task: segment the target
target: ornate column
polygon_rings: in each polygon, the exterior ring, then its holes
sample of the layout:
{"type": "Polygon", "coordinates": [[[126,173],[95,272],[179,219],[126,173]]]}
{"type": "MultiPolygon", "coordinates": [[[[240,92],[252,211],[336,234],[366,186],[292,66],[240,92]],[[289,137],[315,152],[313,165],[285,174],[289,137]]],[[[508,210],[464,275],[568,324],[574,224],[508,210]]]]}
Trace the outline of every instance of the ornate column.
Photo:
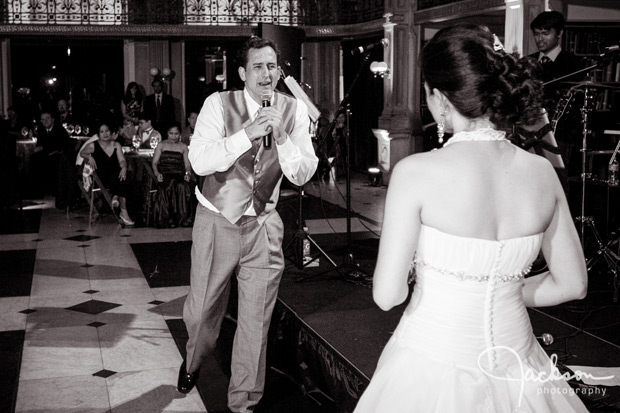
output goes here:
{"type": "Polygon", "coordinates": [[[11,105],[11,101],[12,93],[11,89],[10,58],[10,39],[0,39],[0,117],[6,116],[8,107],[11,105]]]}
{"type": "Polygon", "coordinates": [[[413,103],[416,95],[415,64],[418,53],[418,43],[412,17],[415,6],[415,2],[404,0],[385,0],[385,12],[384,35],[389,41],[389,46],[384,49],[384,57],[390,68],[390,76],[384,77],[384,109],[379,121],[379,128],[388,131],[390,140],[389,161],[389,169],[384,170],[384,182],[388,183],[391,170],[396,162],[412,153],[415,149],[416,138],[413,137],[414,123],[413,103]]]}
{"type": "Polygon", "coordinates": [[[505,22],[505,47],[508,52],[517,52],[524,56],[528,55],[537,51],[533,36],[529,26],[532,20],[540,13],[549,9],[549,0],[505,0],[506,5],[505,22]]]}
{"type": "Polygon", "coordinates": [[[340,87],[342,75],[341,68],[341,49],[339,41],[324,41],[320,42],[306,42],[302,44],[301,82],[311,85],[311,89],[306,89],[305,91],[313,102],[321,111],[323,116],[327,119],[331,121],[331,116],[336,110],[341,99],[340,92],[340,87]]]}

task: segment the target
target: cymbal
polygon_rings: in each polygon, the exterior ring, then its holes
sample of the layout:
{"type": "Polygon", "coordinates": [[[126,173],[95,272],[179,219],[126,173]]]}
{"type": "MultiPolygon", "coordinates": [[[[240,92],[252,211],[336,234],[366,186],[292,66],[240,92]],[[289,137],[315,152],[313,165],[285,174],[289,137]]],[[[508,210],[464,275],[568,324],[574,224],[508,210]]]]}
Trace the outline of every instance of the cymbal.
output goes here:
{"type": "Polygon", "coordinates": [[[570,81],[560,82],[564,84],[575,85],[572,87],[586,87],[597,88],[616,89],[620,89],[620,82],[600,82],[584,81],[578,82],[570,81]]]}

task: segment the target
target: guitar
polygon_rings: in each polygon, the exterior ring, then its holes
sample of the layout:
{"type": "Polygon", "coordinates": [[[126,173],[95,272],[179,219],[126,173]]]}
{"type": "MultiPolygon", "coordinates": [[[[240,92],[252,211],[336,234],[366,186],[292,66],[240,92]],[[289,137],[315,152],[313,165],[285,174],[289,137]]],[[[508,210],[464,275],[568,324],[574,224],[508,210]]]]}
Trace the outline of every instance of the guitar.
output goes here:
{"type": "Polygon", "coordinates": [[[572,100],[574,96],[574,91],[572,88],[567,90],[556,104],[554,109],[552,118],[550,122],[552,129],[555,135],[558,121],[564,115],[566,111],[569,107],[572,100]]]}

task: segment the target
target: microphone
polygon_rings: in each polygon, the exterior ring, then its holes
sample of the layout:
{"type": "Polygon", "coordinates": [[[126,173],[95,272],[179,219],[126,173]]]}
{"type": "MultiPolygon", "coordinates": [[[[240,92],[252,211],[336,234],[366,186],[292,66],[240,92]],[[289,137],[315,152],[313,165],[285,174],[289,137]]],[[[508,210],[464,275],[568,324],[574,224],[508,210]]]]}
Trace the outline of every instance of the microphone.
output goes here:
{"type": "MultiPolygon", "coordinates": [[[[271,105],[271,94],[266,93],[261,96],[262,103],[261,107],[270,107],[271,105]]],[[[263,137],[263,144],[265,148],[266,149],[267,149],[271,148],[272,142],[272,134],[271,132],[264,136],[263,137]]]]}
{"type": "Polygon", "coordinates": [[[369,51],[377,47],[385,47],[389,46],[389,40],[386,38],[382,38],[379,42],[371,43],[365,46],[360,46],[356,48],[351,51],[351,54],[355,55],[356,54],[361,54],[369,51]]]}

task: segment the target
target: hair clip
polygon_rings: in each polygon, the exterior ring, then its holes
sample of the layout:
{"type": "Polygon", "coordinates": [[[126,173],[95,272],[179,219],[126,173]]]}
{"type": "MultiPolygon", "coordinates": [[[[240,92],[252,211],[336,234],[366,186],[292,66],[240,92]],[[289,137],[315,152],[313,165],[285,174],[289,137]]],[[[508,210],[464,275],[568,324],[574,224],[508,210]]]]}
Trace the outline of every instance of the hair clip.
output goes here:
{"type": "Polygon", "coordinates": [[[505,50],[503,45],[500,40],[496,34],[493,34],[494,43],[493,44],[494,51],[503,51],[505,50]]]}

